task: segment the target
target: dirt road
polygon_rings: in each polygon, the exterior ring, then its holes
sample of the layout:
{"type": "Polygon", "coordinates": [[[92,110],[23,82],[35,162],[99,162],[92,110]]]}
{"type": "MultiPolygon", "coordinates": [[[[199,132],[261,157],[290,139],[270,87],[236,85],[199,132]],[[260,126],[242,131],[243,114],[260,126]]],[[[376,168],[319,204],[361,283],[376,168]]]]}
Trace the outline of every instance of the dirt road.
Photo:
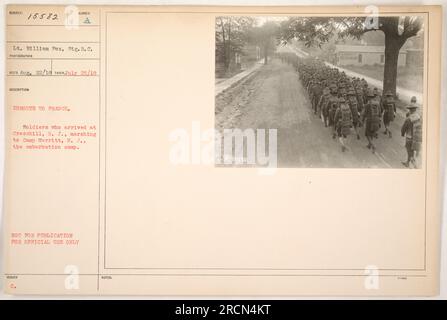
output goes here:
{"type": "Polygon", "coordinates": [[[262,67],[251,76],[234,87],[224,92],[216,98],[216,129],[231,128],[278,129],[278,167],[311,167],[320,168],[325,167],[344,168],[404,168],[400,161],[406,160],[406,152],[404,146],[405,141],[400,134],[400,127],[405,119],[399,114],[391,126],[393,138],[383,134],[383,127],[379,132],[379,138],[375,140],[377,149],[375,154],[366,148],[367,142],[364,136],[364,128],[360,128],[361,134],[361,139],[357,140],[354,134],[349,136],[348,145],[351,149],[343,153],[337,139],[332,139],[332,128],[325,128],[320,118],[313,114],[307,93],[302,86],[295,70],[289,65],[275,59],[267,65],[262,67]]]}

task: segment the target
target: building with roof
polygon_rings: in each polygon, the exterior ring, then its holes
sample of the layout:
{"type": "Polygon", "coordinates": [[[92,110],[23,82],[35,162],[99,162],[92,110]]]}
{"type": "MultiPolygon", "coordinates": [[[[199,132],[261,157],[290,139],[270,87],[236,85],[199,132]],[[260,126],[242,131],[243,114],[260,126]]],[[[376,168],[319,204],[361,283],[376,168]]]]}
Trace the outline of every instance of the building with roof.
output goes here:
{"type": "Polygon", "coordinates": [[[424,61],[424,50],[422,49],[416,49],[410,48],[406,50],[406,63],[408,66],[419,67],[423,67],[424,61]]]}
{"type": "MultiPolygon", "coordinates": [[[[358,66],[367,65],[384,65],[385,59],[384,46],[355,45],[336,45],[336,51],[335,49],[336,59],[336,64],[340,66],[354,65],[358,66]]],[[[401,49],[399,53],[398,66],[406,66],[406,60],[407,50],[401,49]]]]}

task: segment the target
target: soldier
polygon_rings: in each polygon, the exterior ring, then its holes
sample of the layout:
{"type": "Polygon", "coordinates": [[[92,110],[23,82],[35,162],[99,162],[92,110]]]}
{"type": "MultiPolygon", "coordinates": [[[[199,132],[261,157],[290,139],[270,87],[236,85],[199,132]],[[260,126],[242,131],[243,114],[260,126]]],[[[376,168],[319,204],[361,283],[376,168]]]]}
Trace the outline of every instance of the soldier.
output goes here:
{"type": "Polygon", "coordinates": [[[339,94],[343,89],[344,91],[345,86],[345,82],[343,78],[340,78],[338,82],[338,88],[339,94]]]}
{"type": "Polygon", "coordinates": [[[340,87],[338,91],[339,93],[339,98],[342,97],[346,99],[347,97],[347,92],[344,86],[340,87]]]}
{"type": "Polygon", "coordinates": [[[372,150],[373,153],[375,153],[376,148],[372,141],[375,138],[377,138],[377,132],[380,127],[380,105],[377,99],[374,99],[374,95],[373,91],[369,90],[367,96],[369,100],[368,101],[364,108],[362,120],[365,122],[365,135],[368,141],[367,148],[372,150]]]}
{"type": "MultiPolygon", "coordinates": [[[[410,101],[410,106],[416,105],[417,101],[416,97],[414,96],[413,96],[410,101]]],[[[407,117],[410,115],[410,111],[409,110],[406,114],[406,118],[407,117]]],[[[407,109],[409,109],[408,106],[407,109]]]]}
{"type": "Polygon", "coordinates": [[[350,133],[351,129],[353,125],[353,118],[351,110],[344,97],[339,97],[339,105],[335,113],[334,120],[334,135],[336,131],[337,132],[341,146],[342,153],[348,149],[346,145],[347,138],[350,133]]]}
{"type": "MultiPolygon", "coordinates": [[[[379,106],[379,110],[380,116],[382,115],[383,107],[382,101],[382,97],[379,93],[379,90],[376,88],[374,88],[373,91],[373,95],[374,95],[373,99],[379,106]]],[[[376,133],[376,137],[377,139],[377,135],[376,133]]],[[[380,126],[378,127],[381,127],[381,123],[380,126]]]]}
{"type": "MultiPolygon", "coordinates": [[[[337,87],[334,83],[330,86],[331,94],[326,105],[325,104],[325,109],[328,115],[328,125],[333,127],[334,123],[334,118],[335,112],[338,107],[338,102],[339,104],[338,97],[338,92],[337,87]]],[[[335,133],[333,136],[334,140],[335,138],[335,133]]]]}
{"type": "Polygon", "coordinates": [[[315,116],[317,113],[317,111],[318,103],[322,95],[323,88],[322,87],[320,82],[318,81],[317,80],[312,89],[312,105],[315,116]]]}
{"type": "Polygon", "coordinates": [[[420,116],[416,111],[418,107],[416,104],[416,98],[412,96],[411,103],[407,108],[409,111],[408,115],[401,129],[401,135],[407,139],[405,145],[407,153],[407,161],[401,162],[405,167],[409,168],[411,163],[415,169],[418,165],[417,160],[419,157],[422,141],[422,120],[420,116]]]}
{"type": "Polygon", "coordinates": [[[361,114],[362,113],[364,104],[363,90],[362,89],[359,85],[360,82],[358,82],[357,87],[355,87],[356,96],[358,104],[358,110],[361,114]]]}
{"type": "Polygon", "coordinates": [[[309,79],[306,84],[306,89],[309,95],[310,95],[310,90],[312,87],[314,83],[314,81],[313,77],[309,76],[309,79]]]}
{"type": "Polygon", "coordinates": [[[379,91],[377,87],[374,87],[373,91],[374,97],[378,102],[380,106],[382,112],[382,96],[381,96],[379,91]]]}
{"type": "Polygon", "coordinates": [[[386,94],[385,98],[383,100],[383,121],[385,128],[384,134],[388,134],[390,139],[392,137],[392,133],[389,129],[390,122],[394,120],[396,112],[396,106],[393,95],[391,91],[387,91],[386,94]]]}
{"type": "Polygon", "coordinates": [[[369,88],[368,87],[368,83],[362,78],[361,82],[362,84],[362,91],[363,101],[363,105],[365,105],[368,101],[369,100],[367,95],[368,95],[369,88]]]}
{"type": "Polygon", "coordinates": [[[353,87],[348,90],[348,100],[347,102],[351,110],[352,116],[353,127],[356,133],[357,138],[359,141],[360,137],[358,130],[358,127],[360,127],[360,114],[358,106],[358,101],[356,97],[356,94],[353,87]]]}
{"type": "Polygon", "coordinates": [[[324,106],[326,105],[329,99],[330,95],[330,91],[329,87],[325,87],[323,90],[323,94],[321,97],[317,107],[319,113],[323,123],[325,124],[325,127],[327,127],[327,123],[328,115],[327,110],[325,111],[323,107],[324,106]]]}

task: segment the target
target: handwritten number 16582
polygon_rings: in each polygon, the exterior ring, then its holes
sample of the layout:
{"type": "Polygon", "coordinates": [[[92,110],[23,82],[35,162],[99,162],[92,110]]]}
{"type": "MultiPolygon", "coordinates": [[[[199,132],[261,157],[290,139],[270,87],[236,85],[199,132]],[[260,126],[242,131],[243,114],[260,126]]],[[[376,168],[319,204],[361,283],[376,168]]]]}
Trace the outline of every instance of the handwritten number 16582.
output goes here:
{"type": "Polygon", "coordinates": [[[27,19],[30,20],[45,20],[43,19],[52,20],[56,20],[58,19],[58,15],[55,13],[30,13],[27,19]]]}

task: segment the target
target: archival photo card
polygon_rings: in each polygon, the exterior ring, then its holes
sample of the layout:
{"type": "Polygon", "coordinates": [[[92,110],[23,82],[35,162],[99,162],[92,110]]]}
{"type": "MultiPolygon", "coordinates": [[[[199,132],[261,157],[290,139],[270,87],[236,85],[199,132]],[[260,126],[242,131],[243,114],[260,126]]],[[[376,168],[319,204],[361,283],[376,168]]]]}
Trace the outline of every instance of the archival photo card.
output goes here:
{"type": "Polygon", "coordinates": [[[427,296],[439,293],[440,227],[440,150],[442,6],[266,6],[113,6],[15,5],[7,6],[5,42],[5,173],[3,200],[4,286],[8,294],[254,296],[340,295],[359,296],[427,296]]]}

